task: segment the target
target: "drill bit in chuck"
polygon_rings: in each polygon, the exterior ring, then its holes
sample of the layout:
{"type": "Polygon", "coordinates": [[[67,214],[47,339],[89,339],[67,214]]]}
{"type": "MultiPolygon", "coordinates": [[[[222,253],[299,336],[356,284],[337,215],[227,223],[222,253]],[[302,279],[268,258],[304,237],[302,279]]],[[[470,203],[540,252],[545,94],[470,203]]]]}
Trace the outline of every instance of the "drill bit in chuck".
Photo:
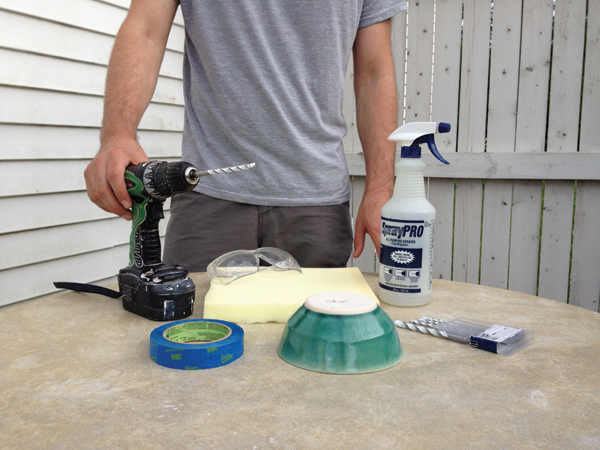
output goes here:
{"type": "Polygon", "coordinates": [[[203,176],[214,175],[219,174],[236,172],[250,169],[255,167],[256,163],[250,163],[246,164],[228,167],[216,169],[211,169],[204,171],[195,171],[190,173],[190,177],[197,180],[199,178],[203,176]]]}

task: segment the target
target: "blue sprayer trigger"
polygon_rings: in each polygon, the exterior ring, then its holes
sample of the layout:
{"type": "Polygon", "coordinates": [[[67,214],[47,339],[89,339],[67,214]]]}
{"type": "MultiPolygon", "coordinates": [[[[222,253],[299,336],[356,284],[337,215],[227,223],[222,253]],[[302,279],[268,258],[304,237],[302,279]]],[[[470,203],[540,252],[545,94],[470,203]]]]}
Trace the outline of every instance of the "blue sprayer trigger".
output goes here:
{"type": "MultiPolygon", "coordinates": [[[[434,134],[428,134],[420,137],[414,141],[412,145],[417,145],[425,143],[427,144],[429,149],[434,156],[444,164],[451,164],[443,158],[439,152],[435,143],[434,134]]],[[[448,132],[446,131],[439,131],[442,132],[448,132]]]]}

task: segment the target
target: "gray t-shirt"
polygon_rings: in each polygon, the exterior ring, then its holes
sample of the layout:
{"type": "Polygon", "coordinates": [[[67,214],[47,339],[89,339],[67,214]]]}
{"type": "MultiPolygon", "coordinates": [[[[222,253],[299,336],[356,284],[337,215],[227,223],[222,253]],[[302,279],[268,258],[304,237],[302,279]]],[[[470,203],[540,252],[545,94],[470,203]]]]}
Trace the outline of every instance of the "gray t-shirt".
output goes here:
{"type": "Polygon", "coordinates": [[[288,206],[328,205],[343,203],[350,198],[349,177],[341,140],[347,131],[342,109],[345,74],[357,29],[388,19],[407,8],[405,0],[180,0],[186,31],[184,66],[185,119],[182,157],[202,170],[255,162],[256,168],[242,172],[200,178],[196,191],[218,198],[257,205],[288,206]]]}

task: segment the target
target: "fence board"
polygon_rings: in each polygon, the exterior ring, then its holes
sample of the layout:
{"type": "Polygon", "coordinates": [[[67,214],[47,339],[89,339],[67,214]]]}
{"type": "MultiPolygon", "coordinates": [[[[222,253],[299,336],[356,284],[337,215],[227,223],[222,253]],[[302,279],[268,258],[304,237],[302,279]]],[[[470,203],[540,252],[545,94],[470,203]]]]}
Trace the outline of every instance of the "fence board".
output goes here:
{"type": "Polygon", "coordinates": [[[598,125],[598,119],[600,116],[600,2],[596,1],[590,1],[588,5],[588,13],[585,68],[582,102],[580,148],[589,151],[593,151],[600,152],[600,128],[598,125]]]}
{"type": "MultiPolygon", "coordinates": [[[[487,127],[487,153],[513,152],[515,139],[519,57],[521,14],[521,0],[494,2],[492,43],[489,80],[489,93],[487,127]]],[[[481,275],[480,282],[485,285],[506,289],[508,282],[509,254],[511,225],[512,189],[513,185],[511,181],[488,180],[485,184],[481,256],[481,275]]]]}
{"type": "Polygon", "coordinates": [[[519,79],[518,103],[516,129],[516,152],[543,152],[545,148],[548,93],[550,77],[550,70],[552,34],[553,0],[523,0],[523,9],[519,79]]]}
{"type": "Polygon", "coordinates": [[[440,152],[456,152],[456,147],[458,120],[458,109],[460,74],[460,56],[462,12],[462,3],[451,0],[437,0],[436,5],[433,88],[432,95],[432,121],[450,123],[452,127],[449,133],[439,135],[436,139],[436,144],[440,152]]]}
{"type": "Polygon", "coordinates": [[[572,152],[577,151],[580,110],[580,100],[583,62],[586,0],[556,1],[553,41],[550,100],[548,122],[548,139],[547,152],[572,152]]]}
{"type": "MultiPolygon", "coordinates": [[[[519,179],[562,180],[566,179],[577,180],[600,180],[600,152],[552,153],[447,153],[443,156],[449,161],[451,165],[441,165],[434,156],[425,151],[421,157],[426,164],[425,177],[442,178],[497,179],[519,179]]],[[[359,154],[346,154],[346,159],[351,175],[365,175],[364,158],[359,154]]]]}
{"type": "MultiPolygon", "coordinates": [[[[46,160],[59,159],[92,159],[96,154],[99,148],[99,128],[82,128],[47,126],[8,124],[0,124],[0,161],[42,159],[46,160]]],[[[140,143],[150,158],[176,158],[181,156],[182,132],[148,131],[139,131],[138,136],[140,143]]]]}
{"type": "Polygon", "coordinates": [[[434,278],[452,280],[452,257],[454,210],[454,179],[427,179],[427,184],[429,187],[428,201],[436,208],[436,216],[434,232],[433,275],[434,278]]]}
{"type": "Polygon", "coordinates": [[[487,152],[513,152],[515,139],[520,48],[520,36],[522,0],[505,0],[494,3],[492,42],[489,85],[489,97],[487,135],[487,152]]]}
{"type": "Polygon", "coordinates": [[[480,248],[482,205],[482,180],[474,180],[456,179],[454,236],[453,280],[479,284],[480,248]]]}
{"type": "Polygon", "coordinates": [[[434,2],[412,2],[408,14],[407,68],[406,81],[407,85],[406,96],[406,122],[429,122],[431,115],[431,85],[433,65],[431,60],[433,51],[433,34],[434,2]]]}
{"type": "Polygon", "coordinates": [[[508,276],[510,237],[510,225],[512,198],[512,182],[501,180],[489,180],[485,181],[481,250],[481,267],[480,284],[500,288],[507,288],[508,276]]]}
{"type": "Polygon", "coordinates": [[[518,180],[513,182],[512,216],[510,242],[509,279],[508,289],[533,295],[537,294],[538,262],[542,195],[542,185],[541,181],[518,180]]]}
{"type": "MultiPolygon", "coordinates": [[[[577,151],[583,56],[586,0],[573,0],[564,2],[557,2],[555,6],[555,17],[553,33],[553,46],[548,121],[547,151],[573,153],[577,151]]],[[[544,193],[544,209],[540,258],[539,295],[561,301],[566,302],[568,297],[569,281],[569,263],[571,255],[571,245],[574,191],[574,183],[567,181],[546,181],[544,193]]]]}
{"type": "Polygon", "coordinates": [[[354,153],[362,152],[360,141],[356,124],[356,107],[354,91],[354,82],[353,57],[351,54],[347,68],[344,89],[343,114],[347,125],[347,131],[342,141],[345,152],[354,153]]]}
{"type": "Polygon", "coordinates": [[[540,256],[539,284],[538,295],[563,302],[567,301],[568,293],[569,267],[571,244],[572,223],[573,215],[574,183],[570,181],[548,181],[545,183],[544,196],[543,219],[540,256]]]}
{"type": "MultiPolygon", "coordinates": [[[[423,161],[428,165],[425,171],[426,176],[435,177],[504,179],[579,179],[594,180],[600,178],[600,173],[598,169],[600,162],[600,156],[599,152],[555,153],[463,153],[445,154],[446,159],[450,162],[450,166],[442,165],[431,155],[426,152],[422,156],[423,161]]],[[[359,168],[355,166],[355,170],[359,168]]]]}
{"type": "MultiPolygon", "coordinates": [[[[532,161],[524,161],[530,155],[518,155],[518,153],[545,152],[546,123],[550,73],[553,5],[552,0],[523,0],[518,97],[515,138],[515,149],[525,171],[537,171],[530,166],[540,166],[532,161]]],[[[508,288],[533,295],[537,294],[538,282],[541,211],[542,197],[542,181],[517,181],[513,182],[513,202],[512,213],[508,288]]],[[[555,174],[558,177],[565,177],[565,172],[555,174]]],[[[544,179],[553,178],[545,173],[544,179]]],[[[545,158],[544,163],[550,162],[545,158]]]]}
{"type": "Polygon", "coordinates": [[[599,311],[600,287],[600,241],[597,237],[600,221],[600,182],[586,181],[577,183],[576,213],[575,211],[573,248],[571,278],[571,288],[568,302],[594,311],[599,311]]]}
{"type": "MultiPolygon", "coordinates": [[[[568,302],[595,311],[599,311],[600,283],[600,240],[596,239],[597,231],[600,227],[600,183],[591,181],[579,181],[577,185],[576,210],[574,222],[571,279],[571,287],[568,302]]],[[[585,70],[582,100],[580,142],[580,149],[596,152],[600,152],[600,129],[597,124],[600,113],[600,4],[596,2],[588,2],[585,70]]]]}
{"type": "Polygon", "coordinates": [[[405,94],[406,56],[406,44],[407,22],[408,13],[400,14],[392,18],[392,28],[391,32],[392,48],[392,53],[394,64],[397,88],[398,110],[399,114],[398,121],[398,125],[404,124],[405,102],[406,99],[405,94]]]}
{"type": "Polygon", "coordinates": [[[464,0],[462,57],[460,91],[458,142],[458,152],[483,152],[485,148],[485,133],[487,102],[489,51],[490,25],[490,2],[478,0],[464,0]]]}

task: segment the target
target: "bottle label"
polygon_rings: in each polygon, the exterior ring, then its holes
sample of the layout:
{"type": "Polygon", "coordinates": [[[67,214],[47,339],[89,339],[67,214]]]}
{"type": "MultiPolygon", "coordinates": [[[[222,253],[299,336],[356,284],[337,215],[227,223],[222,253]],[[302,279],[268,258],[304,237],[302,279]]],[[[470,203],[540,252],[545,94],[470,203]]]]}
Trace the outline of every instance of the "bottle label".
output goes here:
{"type": "Polygon", "coordinates": [[[380,255],[380,287],[394,292],[407,293],[419,293],[431,289],[431,252],[433,241],[433,221],[429,222],[423,220],[417,221],[389,219],[382,217],[380,255]]]}

